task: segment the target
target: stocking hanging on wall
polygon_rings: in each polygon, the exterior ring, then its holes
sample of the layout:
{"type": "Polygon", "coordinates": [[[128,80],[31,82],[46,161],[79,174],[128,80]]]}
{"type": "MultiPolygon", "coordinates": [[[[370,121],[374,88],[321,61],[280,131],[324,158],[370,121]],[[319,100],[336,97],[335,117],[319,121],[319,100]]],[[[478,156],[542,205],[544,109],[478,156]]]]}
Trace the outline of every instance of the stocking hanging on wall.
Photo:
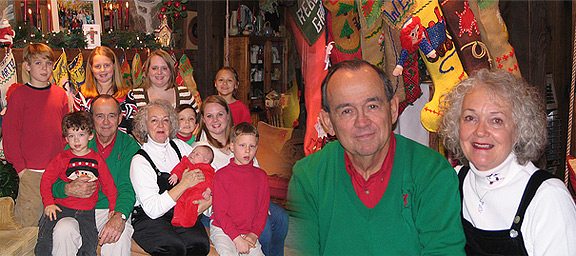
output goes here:
{"type": "Polygon", "coordinates": [[[65,51],[61,51],[63,52],[54,64],[53,69],[53,77],[55,84],[61,87],[65,86],[64,85],[68,80],[68,72],[67,59],[65,51]]]}
{"type": "Polygon", "coordinates": [[[439,5],[437,1],[417,1],[417,7],[413,15],[419,17],[426,31],[427,37],[433,49],[435,49],[437,56],[434,58],[427,57],[421,50],[420,54],[431,76],[434,86],[434,94],[431,101],[427,103],[421,113],[421,122],[426,129],[433,132],[437,131],[441,117],[439,107],[440,98],[451,91],[454,86],[467,77],[453,43],[447,35],[445,20],[439,5]]]}
{"type": "Polygon", "coordinates": [[[332,65],[342,61],[357,58],[362,60],[362,52],[360,49],[360,24],[357,9],[353,0],[337,1],[328,0],[324,1],[324,5],[329,12],[326,15],[326,25],[328,33],[328,41],[330,42],[334,41],[334,47],[331,53],[330,58],[332,65]]]}
{"type": "Polygon", "coordinates": [[[194,78],[193,73],[194,70],[189,59],[186,54],[183,53],[178,63],[178,66],[179,74],[182,79],[183,84],[189,89],[191,94],[195,97],[198,108],[198,111],[201,103],[201,98],[199,93],[197,89],[197,85],[194,78]]]}
{"type": "MultiPolygon", "coordinates": [[[[390,28],[383,20],[381,13],[381,6],[382,2],[378,1],[356,0],[358,9],[361,27],[361,47],[363,59],[383,69],[392,83],[396,94],[400,101],[404,101],[406,97],[403,78],[398,76],[392,76],[392,72],[395,66],[396,52],[401,49],[396,49],[394,38],[398,38],[390,28]]],[[[402,112],[403,108],[399,110],[399,114],[402,112]]],[[[397,47],[400,48],[399,44],[397,47]]]]}
{"type": "Polygon", "coordinates": [[[295,5],[290,9],[288,23],[294,37],[295,44],[300,58],[305,89],[305,103],[307,114],[306,132],[304,143],[304,151],[307,156],[321,149],[324,138],[324,132],[318,120],[318,114],[321,108],[321,84],[326,74],[324,59],[325,59],[326,39],[324,32],[325,23],[322,2],[318,0],[306,1],[300,6],[295,5]],[[311,16],[304,15],[304,13],[311,13],[311,16]]]}
{"type": "MultiPolygon", "coordinates": [[[[419,52],[432,78],[435,88],[434,96],[431,101],[427,103],[421,113],[421,123],[427,130],[435,132],[438,128],[440,117],[439,100],[442,95],[448,92],[458,83],[467,77],[453,44],[447,34],[445,21],[437,1],[430,0],[401,3],[393,1],[383,5],[383,18],[392,29],[400,29],[401,33],[399,40],[405,40],[401,42],[402,48],[394,74],[397,75],[401,74],[417,79],[412,73],[404,73],[405,67],[417,71],[414,67],[416,58],[412,52],[419,52]],[[410,66],[405,65],[407,61],[412,61],[410,66]]],[[[405,86],[419,84],[418,82],[412,81],[404,77],[405,86]]],[[[415,90],[420,88],[411,87],[415,90]]]]}
{"type": "Polygon", "coordinates": [[[123,53],[120,59],[121,65],[122,82],[129,88],[133,88],[132,81],[132,74],[130,68],[130,64],[129,64],[125,53],[123,53]]]}
{"type": "Polygon", "coordinates": [[[70,88],[72,93],[74,93],[78,91],[81,86],[85,83],[85,69],[83,64],[84,62],[82,53],[80,53],[69,63],[68,68],[70,76],[70,88]]]}
{"type": "Polygon", "coordinates": [[[6,53],[3,60],[0,64],[0,84],[1,104],[0,109],[6,107],[7,104],[6,97],[8,89],[12,84],[17,83],[16,63],[11,48],[6,53]]]}
{"type": "Polygon", "coordinates": [[[509,71],[519,77],[521,77],[521,75],[514,49],[507,40],[508,35],[507,28],[500,14],[498,0],[486,0],[482,1],[469,1],[470,8],[477,19],[479,29],[482,40],[487,46],[492,62],[492,68],[509,71]]]}
{"type": "Polygon", "coordinates": [[[462,62],[464,68],[467,73],[484,68],[488,69],[490,68],[488,51],[485,44],[482,42],[475,15],[470,8],[467,0],[463,1],[440,0],[440,5],[446,19],[447,28],[451,35],[458,54],[462,62]]]}
{"type": "Polygon", "coordinates": [[[139,53],[137,52],[136,51],[132,64],[132,72],[133,86],[134,88],[138,88],[140,87],[144,77],[143,68],[139,53]]]}

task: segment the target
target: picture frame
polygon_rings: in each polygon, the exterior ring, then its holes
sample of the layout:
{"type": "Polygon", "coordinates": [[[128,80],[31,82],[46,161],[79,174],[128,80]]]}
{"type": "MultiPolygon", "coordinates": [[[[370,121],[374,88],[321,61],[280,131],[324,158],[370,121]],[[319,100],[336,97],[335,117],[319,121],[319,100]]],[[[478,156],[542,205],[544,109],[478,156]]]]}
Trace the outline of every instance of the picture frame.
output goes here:
{"type": "MultiPolygon", "coordinates": [[[[100,8],[100,0],[49,0],[53,9],[51,13],[52,19],[52,27],[55,32],[59,32],[64,29],[82,29],[84,24],[90,24],[99,25],[100,28],[102,27],[100,8]]],[[[99,33],[103,32],[100,29],[99,33]]]]}
{"type": "Polygon", "coordinates": [[[82,28],[83,32],[83,34],[87,43],[86,49],[93,49],[99,46],[101,46],[101,32],[100,25],[98,24],[83,24],[82,28]]]}

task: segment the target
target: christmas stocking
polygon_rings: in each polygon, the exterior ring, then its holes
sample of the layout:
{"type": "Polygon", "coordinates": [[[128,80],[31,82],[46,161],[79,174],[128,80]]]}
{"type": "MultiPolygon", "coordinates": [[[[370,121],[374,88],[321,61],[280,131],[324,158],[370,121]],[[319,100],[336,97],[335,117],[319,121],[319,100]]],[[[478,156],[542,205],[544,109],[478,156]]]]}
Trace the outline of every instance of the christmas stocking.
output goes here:
{"type": "Polygon", "coordinates": [[[354,0],[324,0],[324,5],[329,11],[326,16],[326,21],[328,32],[328,41],[330,42],[334,41],[334,48],[330,56],[331,62],[333,64],[346,60],[357,58],[362,60],[362,52],[360,49],[360,24],[357,9],[354,0]]]}
{"type": "Polygon", "coordinates": [[[417,6],[412,17],[419,17],[424,28],[426,36],[436,53],[436,57],[430,57],[430,54],[425,54],[420,46],[420,53],[430,74],[435,87],[434,95],[431,101],[427,103],[421,113],[421,121],[423,125],[428,131],[435,132],[437,131],[439,123],[441,117],[439,109],[440,98],[451,91],[454,86],[467,77],[456,51],[453,43],[447,36],[445,21],[439,5],[437,1],[432,0],[428,1],[416,1],[417,6]]]}
{"type": "Polygon", "coordinates": [[[143,68],[139,53],[137,52],[135,53],[132,65],[132,72],[133,84],[133,88],[138,88],[140,87],[142,82],[143,82],[144,75],[143,68]]]}
{"type": "Polygon", "coordinates": [[[85,82],[85,70],[83,64],[83,57],[82,53],[79,53],[71,62],[68,66],[68,70],[70,75],[70,83],[71,93],[75,94],[79,89],[85,82]]]}
{"type": "Polygon", "coordinates": [[[1,98],[0,109],[6,108],[7,104],[7,93],[9,88],[12,84],[17,83],[17,77],[16,64],[11,48],[7,52],[4,58],[0,64],[0,92],[1,98]]]}
{"type": "Polygon", "coordinates": [[[64,50],[53,66],[53,77],[55,84],[61,87],[63,87],[66,82],[68,82],[68,70],[66,53],[64,50]]]}
{"type": "Polygon", "coordinates": [[[181,77],[183,85],[184,84],[189,89],[191,93],[195,98],[196,103],[198,107],[198,111],[201,103],[201,100],[200,95],[197,89],[197,85],[193,76],[193,71],[194,71],[190,61],[186,54],[183,53],[178,63],[179,76],[181,77]]]}
{"type": "Polygon", "coordinates": [[[442,11],[446,20],[448,30],[456,47],[457,52],[462,62],[465,71],[469,74],[473,71],[485,68],[488,69],[490,68],[488,51],[486,45],[482,42],[476,19],[469,6],[468,0],[461,1],[445,0],[440,0],[440,3],[442,11]]]}
{"type": "Polygon", "coordinates": [[[305,105],[307,113],[306,131],[304,143],[304,151],[307,156],[321,149],[324,138],[324,131],[319,121],[318,114],[321,108],[321,84],[328,71],[324,69],[325,65],[324,58],[325,60],[326,38],[324,32],[325,23],[322,2],[319,0],[305,1],[301,6],[295,5],[290,9],[288,20],[289,27],[293,34],[296,47],[300,57],[305,90],[305,105]],[[307,13],[313,15],[304,15],[307,13]]]}
{"type": "MultiPolygon", "coordinates": [[[[393,76],[392,72],[395,66],[395,58],[396,47],[393,39],[397,31],[388,29],[390,28],[384,21],[381,14],[381,8],[383,3],[380,1],[356,0],[361,26],[361,47],[363,59],[383,69],[392,83],[396,94],[400,101],[404,102],[406,97],[403,78],[399,76],[393,76]]],[[[401,108],[399,114],[402,112],[403,108],[401,108]]],[[[401,46],[397,45],[398,49],[401,46]]]]}
{"type": "Polygon", "coordinates": [[[129,64],[125,54],[124,52],[123,54],[120,61],[121,63],[121,67],[122,81],[126,87],[133,88],[132,83],[132,74],[130,70],[130,64],[129,64]]]}
{"type": "Polygon", "coordinates": [[[509,43],[507,39],[508,35],[506,26],[500,14],[498,4],[498,0],[484,0],[482,1],[469,1],[470,9],[471,9],[478,21],[478,26],[482,40],[487,46],[492,62],[492,68],[495,68],[508,71],[521,78],[521,75],[513,47],[509,43]]]}

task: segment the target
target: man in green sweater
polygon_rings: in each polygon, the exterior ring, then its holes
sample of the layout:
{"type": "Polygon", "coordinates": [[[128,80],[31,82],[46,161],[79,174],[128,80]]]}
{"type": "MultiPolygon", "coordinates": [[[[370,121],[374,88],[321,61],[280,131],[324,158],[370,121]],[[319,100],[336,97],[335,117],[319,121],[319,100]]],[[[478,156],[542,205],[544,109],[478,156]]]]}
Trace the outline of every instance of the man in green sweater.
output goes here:
{"type": "MultiPolygon", "coordinates": [[[[89,147],[97,152],[105,159],[117,189],[116,213],[108,220],[108,209],[109,203],[107,198],[100,190],[96,210],[96,222],[99,232],[99,243],[102,247],[101,255],[130,255],[133,230],[131,223],[127,219],[133,209],[135,201],[135,194],[129,177],[131,159],[140,147],[133,138],[126,134],[117,130],[122,118],[118,101],[109,95],[100,95],[93,100],[91,110],[94,120],[96,136],[89,143],[89,147]]],[[[56,224],[53,234],[53,255],[75,255],[81,244],[81,240],[77,222],[71,218],[64,218],[56,224]]],[[[84,179],[80,178],[68,183],[58,180],[53,187],[53,193],[55,197],[63,198],[69,196],[81,198],[86,198],[96,192],[97,186],[92,182],[88,182],[84,179]]]]}
{"type": "Polygon", "coordinates": [[[322,109],[319,114],[320,121],[327,133],[336,135],[338,140],[327,145],[320,151],[305,158],[296,163],[288,192],[288,200],[294,217],[298,240],[296,245],[303,255],[464,255],[465,237],[462,228],[460,216],[461,205],[456,174],[445,158],[433,150],[401,136],[392,134],[392,127],[398,116],[398,101],[391,83],[381,69],[362,60],[351,60],[339,63],[330,70],[322,85],[322,109]]]}

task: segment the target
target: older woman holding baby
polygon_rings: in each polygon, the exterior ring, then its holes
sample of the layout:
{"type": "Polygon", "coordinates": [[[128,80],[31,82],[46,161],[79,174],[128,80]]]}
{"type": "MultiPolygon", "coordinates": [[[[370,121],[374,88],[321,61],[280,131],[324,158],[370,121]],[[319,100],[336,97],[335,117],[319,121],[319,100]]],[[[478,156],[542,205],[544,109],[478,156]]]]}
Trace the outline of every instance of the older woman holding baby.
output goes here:
{"type": "MultiPolygon", "coordinates": [[[[208,145],[214,150],[214,158],[212,164],[216,171],[230,163],[230,159],[234,157],[233,153],[229,150],[229,138],[233,125],[231,113],[229,106],[226,100],[220,96],[215,95],[207,97],[204,101],[200,109],[201,116],[199,133],[196,137],[198,141],[193,145],[208,145]]],[[[284,241],[286,237],[288,229],[288,216],[283,208],[270,201],[269,214],[268,219],[264,230],[259,238],[259,240],[262,245],[262,250],[265,255],[283,255],[284,251],[284,241]]],[[[254,159],[254,164],[258,165],[257,159],[254,159]]]]}
{"type": "MultiPolygon", "coordinates": [[[[170,173],[180,161],[184,155],[189,155],[193,148],[181,140],[172,140],[176,135],[178,127],[178,122],[175,111],[169,102],[161,100],[154,100],[141,108],[134,118],[134,133],[143,144],[141,150],[133,157],[130,170],[130,176],[136,196],[136,204],[132,222],[134,229],[133,239],[147,252],[153,255],[208,255],[210,248],[209,239],[202,223],[198,220],[193,227],[178,227],[171,224],[176,202],[187,189],[195,186],[204,180],[202,173],[199,169],[185,171],[178,184],[172,186],[169,182],[170,173]]],[[[199,209],[203,210],[207,208],[209,203],[199,204],[199,209]]]]}
{"type": "Polygon", "coordinates": [[[468,255],[576,255],[576,207],[563,182],[545,171],[539,169],[531,162],[539,158],[546,144],[546,115],[544,111],[544,102],[536,90],[523,80],[505,71],[481,70],[455,87],[452,93],[446,96],[443,104],[444,115],[440,131],[445,146],[467,165],[459,169],[460,187],[462,195],[462,221],[467,241],[465,249],[468,255]]]}

